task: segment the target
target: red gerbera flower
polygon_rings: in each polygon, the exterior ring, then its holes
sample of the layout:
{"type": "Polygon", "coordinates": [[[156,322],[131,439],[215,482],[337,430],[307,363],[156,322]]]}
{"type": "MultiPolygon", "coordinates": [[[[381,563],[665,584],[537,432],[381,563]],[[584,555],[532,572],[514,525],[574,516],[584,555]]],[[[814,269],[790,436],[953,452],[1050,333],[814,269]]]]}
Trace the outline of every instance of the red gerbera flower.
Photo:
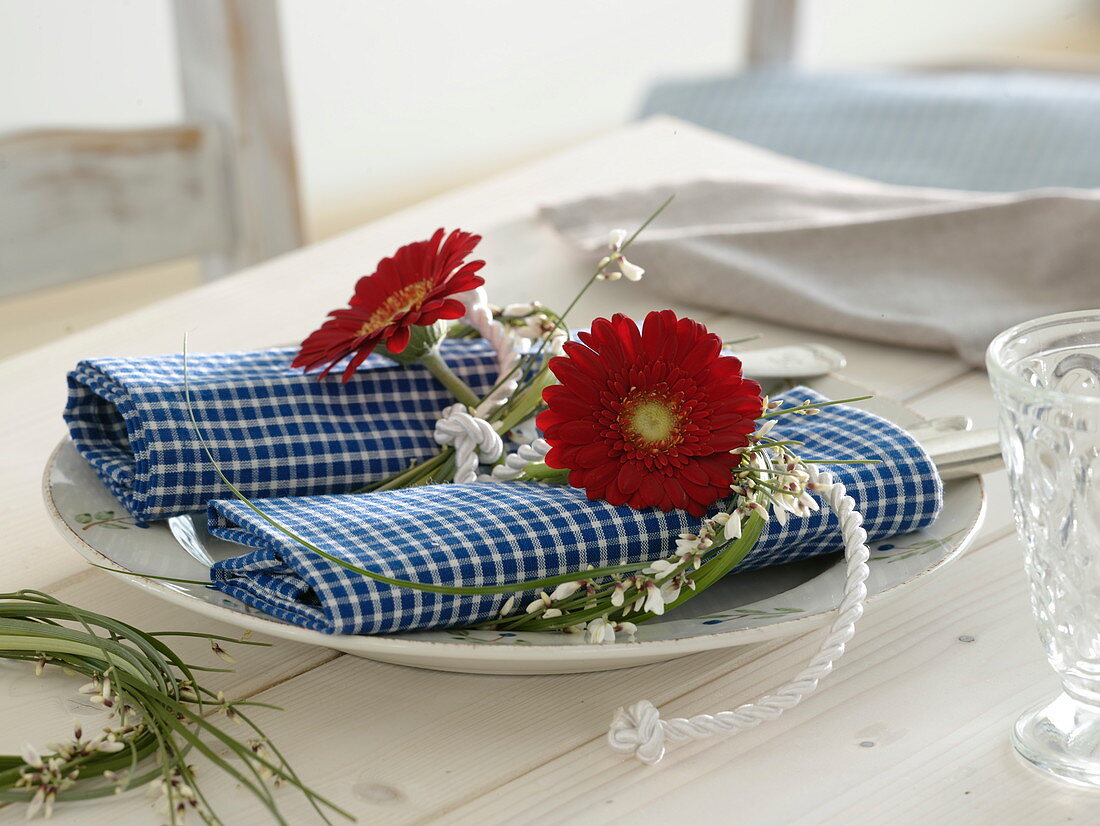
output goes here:
{"type": "Polygon", "coordinates": [[[700,518],[714,502],[730,495],[731,473],[742,457],[729,451],[746,445],[762,409],[761,386],[743,377],[739,359],[721,355],[721,340],[692,319],[678,319],[672,310],[649,313],[641,330],[632,319],[617,313],[611,320],[597,319],[588,333],[565,345],[566,355],[552,359],[549,367],[561,383],[543,391],[549,409],[539,414],[537,424],[552,447],[545,459],[550,468],[569,469],[569,484],[586,490],[587,497],[639,509],[655,506],[667,511],[676,507],[700,518]]]}
{"type": "Polygon", "coordinates": [[[481,240],[481,236],[455,229],[444,241],[445,230],[440,227],[430,239],[402,246],[392,257],[381,259],[374,274],[360,278],[347,308],[329,312],[330,319],[304,341],[292,366],[311,370],[325,364],[321,379],[343,358],[355,354],[342,374],[346,383],[357,368],[381,342],[393,353],[401,353],[408,344],[411,326],[429,326],[442,319],[457,319],[465,314],[465,305],[450,296],[482,286],[484,279],[476,274],[485,264],[481,260],[465,262],[466,258],[481,240]]]}

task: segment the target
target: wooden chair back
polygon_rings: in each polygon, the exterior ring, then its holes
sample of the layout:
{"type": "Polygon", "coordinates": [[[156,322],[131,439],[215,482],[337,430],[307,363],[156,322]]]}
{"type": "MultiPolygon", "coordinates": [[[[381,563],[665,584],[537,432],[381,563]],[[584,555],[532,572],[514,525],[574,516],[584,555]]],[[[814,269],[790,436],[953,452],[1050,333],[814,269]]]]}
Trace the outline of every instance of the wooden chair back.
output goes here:
{"type": "Polygon", "coordinates": [[[151,128],[119,130],[86,129],[31,131],[0,137],[0,296],[89,276],[187,256],[200,256],[205,277],[214,278],[295,248],[302,243],[295,156],[287,100],[275,0],[173,0],[185,122],[151,128]]]}

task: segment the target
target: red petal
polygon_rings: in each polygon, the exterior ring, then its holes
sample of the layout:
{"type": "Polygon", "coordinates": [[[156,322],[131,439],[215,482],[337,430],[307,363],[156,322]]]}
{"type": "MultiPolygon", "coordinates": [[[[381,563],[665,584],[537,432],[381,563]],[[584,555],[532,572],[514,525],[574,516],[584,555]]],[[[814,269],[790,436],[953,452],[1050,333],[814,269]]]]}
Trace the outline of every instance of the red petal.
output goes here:
{"type": "Polygon", "coordinates": [[[642,496],[647,506],[653,506],[658,504],[662,499],[664,493],[660,475],[655,474],[651,474],[644,477],[638,493],[642,496]]]}
{"type": "Polygon", "coordinates": [[[643,480],[646,476],[641,465],[633,461],[626,461],[619,468],[616,480],[618,486],[624,493],[631,494],[638,490],[643,480]]]}
{"type": "Polygon", "coordinates": [[[596,442],[596,443],[585,445],[579,448],[576,453],[576,462],[578,467],[587,468],[592,468],[607,462],[610,458],[607,445],[602,442],[596,442]]]}
{"type": "Polygon", "coordinates": [[[410,328],[406,326],[403,326],[398,328],[386,342],[387,349],[394,353],[399,353],[403,352],[409,342],[411,333],[410,328]]]}
{"type": "Polygon", "coordinates": [[[360,349],[351,360],[343,372],[342,383],[347,383],[352,377],[357,369],[366,359],[370,355],[374,348],[373,342],[371,345],[360,349]]]}
{"type": "Polygon", "coordinates": [[[466,307],[459,301],[455,299],[446,299],[441,306],[435,313],[436,319],[442,319],[451,320],[460,318],[466,314],[466,307]]]}

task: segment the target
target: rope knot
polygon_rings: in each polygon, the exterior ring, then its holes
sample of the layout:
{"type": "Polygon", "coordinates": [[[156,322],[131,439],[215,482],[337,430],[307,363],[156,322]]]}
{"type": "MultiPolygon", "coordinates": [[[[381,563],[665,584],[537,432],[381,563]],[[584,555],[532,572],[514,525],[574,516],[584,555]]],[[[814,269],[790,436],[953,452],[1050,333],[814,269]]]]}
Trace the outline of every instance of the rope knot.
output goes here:
{"type": "Polygon", "coordinates": [[[470,413],[464,404],[456,404],[445,408],[435,426],[434,437],[437,444],[454,446],[456,458],[455,482],[476,482],[478,464],[482,462],[490,463],[498,461],[503,452],[503,440],[490,423],[484,419],[470,413]]]}
{"type": "Polygon", "coordinates": [[[648,765],[654,765],[662,759],[665,751],[665,733],[659,712],[651,702],[642,700],[627,708],[618,708],[608,733],[608,741],[612,748],[619,752],[632,753],[640,761],[648,765]]]}

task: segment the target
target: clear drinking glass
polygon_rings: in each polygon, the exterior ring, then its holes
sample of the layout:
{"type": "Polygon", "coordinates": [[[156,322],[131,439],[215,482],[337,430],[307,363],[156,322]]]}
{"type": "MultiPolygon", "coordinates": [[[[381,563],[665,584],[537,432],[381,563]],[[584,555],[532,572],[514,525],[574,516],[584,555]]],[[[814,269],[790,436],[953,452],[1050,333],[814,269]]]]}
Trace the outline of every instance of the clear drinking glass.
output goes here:
{"type": "Polygon", "coordinates": [[[1014,725],[1013,745],[1026,760],[1049,773],[1080,784],[1100,787],[1100,309],[1049,316],[1020,324],[999,335],[988,348],[987,361],[990,379],[999,404],[1002,449],[1011,485],[1018,533],[1026,546],[1025,557],[1032,607],[1046,656],[1061,678],[1063,690],[1055,699],[1025,713],[1014,725]]]}

